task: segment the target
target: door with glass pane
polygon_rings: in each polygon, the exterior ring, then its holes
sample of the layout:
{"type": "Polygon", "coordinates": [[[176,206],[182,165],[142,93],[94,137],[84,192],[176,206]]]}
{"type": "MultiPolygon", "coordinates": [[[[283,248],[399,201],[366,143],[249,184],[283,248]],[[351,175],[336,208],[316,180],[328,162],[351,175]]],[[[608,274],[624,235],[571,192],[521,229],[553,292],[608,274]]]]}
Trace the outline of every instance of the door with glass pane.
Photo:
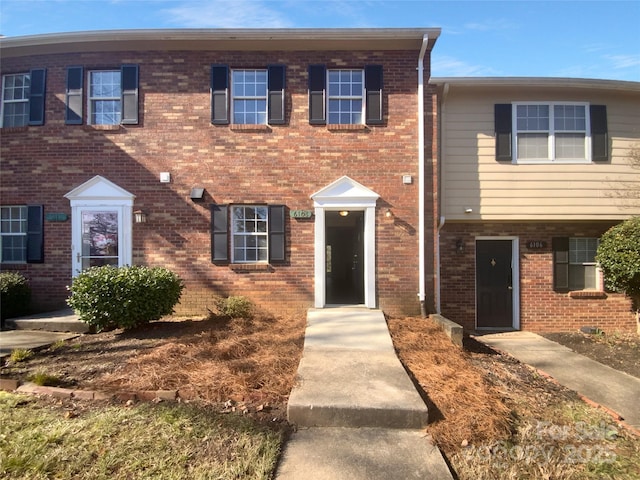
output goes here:
{"type": "Polygon", "coordinates": [[[121,254],[121,222],[119,209],[101,208],[91,209],[85,208],[79,210],[79,227],[78,232],[80,236],[74,243],[74,271],[78,272],[94,266],[112,265],[119,267],[121,254]]]}

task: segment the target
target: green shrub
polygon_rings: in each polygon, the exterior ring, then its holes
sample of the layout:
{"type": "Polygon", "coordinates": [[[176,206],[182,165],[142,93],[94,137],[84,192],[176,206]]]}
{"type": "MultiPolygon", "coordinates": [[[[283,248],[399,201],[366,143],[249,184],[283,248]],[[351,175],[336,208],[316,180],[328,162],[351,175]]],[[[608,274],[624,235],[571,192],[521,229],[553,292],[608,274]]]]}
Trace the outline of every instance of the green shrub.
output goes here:
{"type": "Polygon", "coordinates": [[[232,318],[239,318],[248,319],[252,317],[252,305],[250,301],[244,297],[240,296],[231,296],[226,298],[218,298],[215,302],[217,308],[222,315],[232,318]]]}
{"type": "Polygon", "coordinates": [[[33,352],[28,349],[18,348],[11,351],[10,358],[11,363],[19,363],[27,360],[33,357],[33,352]]]}
{"type": "Polygon", "coordinates": [[[180,298],[184,285],[181,279],[174,273],[164,268],[158,267],[129,266],[121,267],[104,266],[89,268],[77,276],[69,288],[71,294],[67,302],[85,323],[95,327],[98,331],[111,328],[131,329],[174,312],[174,308],[180,298]]]}
{"type": "Polygon", "coordinates": [[[597,252],[596,259],[604,275],[605,285],[611,290],[625,293],[636,300],[640,298],[640,217],[634,217],[611,228],[602,236],[597,252]]]}
{"type": "Polygon", "coordinates": [[[59,377],[42,372],[38,372],[28,376],[27,379],[37,385],[42,386],[57,386],[62,383],[59,377]]]}
{"type": "Polygon", "coordinates": [[[0,311],[2,320],[22,315],[28,313],[31,296],[31,290],[28,282],[26,278],[20,274],[15,272],[2,272],[0,275],[0,298],[1,306],[0,311]]]}

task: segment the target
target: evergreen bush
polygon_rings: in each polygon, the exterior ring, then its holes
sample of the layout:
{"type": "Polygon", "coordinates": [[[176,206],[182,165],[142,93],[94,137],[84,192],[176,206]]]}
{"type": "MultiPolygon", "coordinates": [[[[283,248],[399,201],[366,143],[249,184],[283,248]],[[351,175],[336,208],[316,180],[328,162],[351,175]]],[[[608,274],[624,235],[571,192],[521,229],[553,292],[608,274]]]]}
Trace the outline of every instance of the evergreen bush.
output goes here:
{"type": "Polygon", "coordinates": [[[131,329],[173,313],[175,306],[179,301],[184,285],[181,279],[174,273],[167,269],[160,267],[128,266],[122,267],[102,266],[86,269],[74,279],[69,289],[71,294],[67,302],[79,316],[81,320],[94,327],[99,331],[112,328],[131,329]]]}
{"type": "Polygon", "coordinates": [[[29,310],[31,295],[31,289],[27,279],[21,274],[14,272],[2,272],[0,275],[0,314],[2,320],[26,314],[29,310]]]}

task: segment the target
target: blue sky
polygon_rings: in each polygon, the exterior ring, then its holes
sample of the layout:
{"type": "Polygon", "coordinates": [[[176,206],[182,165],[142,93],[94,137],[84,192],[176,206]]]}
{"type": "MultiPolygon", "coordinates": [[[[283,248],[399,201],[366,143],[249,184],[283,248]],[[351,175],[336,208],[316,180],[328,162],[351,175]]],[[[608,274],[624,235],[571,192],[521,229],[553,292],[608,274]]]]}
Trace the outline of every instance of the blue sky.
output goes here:
{"type": "Polygon", "coordinates": [[[437,76],[541,76],[598,78],[640,81],[640,1],[581,1],[575,0],[531,1],[377,0],[33,0],[0,0],[0,35],[14,36],[61,32],[93,30],[167,28],[365,28],[388,27],[438,27],[443,29],[432,56],[432,75],[437,76]]]}

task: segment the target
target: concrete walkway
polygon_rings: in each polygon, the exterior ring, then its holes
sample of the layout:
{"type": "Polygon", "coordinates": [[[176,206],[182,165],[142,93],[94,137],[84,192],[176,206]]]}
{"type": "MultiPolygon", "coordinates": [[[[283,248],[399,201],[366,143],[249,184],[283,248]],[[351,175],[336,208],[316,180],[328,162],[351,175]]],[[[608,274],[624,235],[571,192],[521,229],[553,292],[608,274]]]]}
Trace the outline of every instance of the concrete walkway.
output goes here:
{"type": "Polygon", "coordinates": [[[640,431],[640,379],[619,371],[583,356],[562,345],[530,332],[510,332],[504,333],[480,335],[474,336],[477,340],[491,347],[509,354],[517,359],[542,371],[551,376],[561,384],[575,391],[591,400],[612,410],[622,417],[623,421],[635,429],[640,431]]]}
{"type": "Polygon", "coordinates": [[[14,349],[24,349],[35,350],[49,346],[61,340],[68,340],[88,331],[89,327],[78,319],[70,308],[57,311],[38,314],[6,320],[6,325],[9,329],[0,331],[0,359],[9,356],[14,349]]]}
{"type": "Polygon", "coordinates": [[[297,425],[298,430],[287,443],[276,475],[277,480],[315,480],[336,479],[371,480],[395,478],[409,479],[413,478],[452,479],[451,474],[441,454],[424,430],[428,420],[428,410],[396,355],[384,316],[381,311],[354,307],[316,310],[309,310],[303,355],[299,366],[297,383],[290,396],[288,410],[289,421],[297,425]]]}

